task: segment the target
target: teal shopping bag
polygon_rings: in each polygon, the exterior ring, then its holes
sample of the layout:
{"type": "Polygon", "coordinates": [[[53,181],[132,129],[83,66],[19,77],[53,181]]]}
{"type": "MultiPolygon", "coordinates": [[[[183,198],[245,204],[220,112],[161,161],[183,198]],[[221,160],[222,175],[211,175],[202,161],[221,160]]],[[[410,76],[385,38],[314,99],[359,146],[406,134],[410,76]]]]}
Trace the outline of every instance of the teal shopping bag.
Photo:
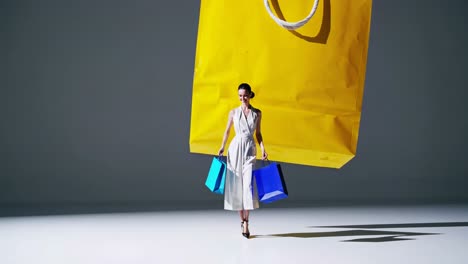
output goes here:
{"type": "Polygon", "coordinates": [[[205,184],[208,188],[211,191],[218,194],[224,194],[224,189],[226,173],[226,163],[222,161],[220,157],[214,157],[211,164],[207,178],[205,184]]]}

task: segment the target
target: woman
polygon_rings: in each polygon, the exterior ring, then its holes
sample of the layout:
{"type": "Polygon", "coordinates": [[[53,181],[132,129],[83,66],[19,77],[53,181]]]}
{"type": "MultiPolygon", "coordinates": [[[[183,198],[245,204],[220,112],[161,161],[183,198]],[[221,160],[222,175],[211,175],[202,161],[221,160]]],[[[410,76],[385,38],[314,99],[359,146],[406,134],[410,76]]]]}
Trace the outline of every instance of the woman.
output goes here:
{"type": "Polygon", "coordinates": [[[221,147],[218,154],[222,156],[232,125],[233,125],[236,134],[229,145],[227,157],[227,169],[225,185],[225,194],[224,209],[239,211],[241,222],[242,235],[248,239],[250,235],[248,226],[249,216],[249,210],[257,209],[259,205],[256,185],[252,173],[256,159],[256,145],[253,137],[254,132],[262,152],[262,159],[267,159],[267,154],[263,142],[261,131],[261,111],[250,104],[250,100],[256,95],[252,91],[250,85],[246,83],[241,83],[238,88],[239,100],[242,102],[240,106],[230,111],[227,126],[225,130],[221,147]]]}

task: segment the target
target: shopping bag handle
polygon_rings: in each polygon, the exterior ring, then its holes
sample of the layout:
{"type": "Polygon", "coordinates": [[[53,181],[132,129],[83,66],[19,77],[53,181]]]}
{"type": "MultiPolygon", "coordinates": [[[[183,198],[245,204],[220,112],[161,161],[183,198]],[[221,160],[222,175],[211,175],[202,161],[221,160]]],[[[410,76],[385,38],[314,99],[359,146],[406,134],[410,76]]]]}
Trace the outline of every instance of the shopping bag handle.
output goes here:
{"type": "Polygon", "coordinates": [[[262,159],[262,167],[265,167],[265,163],[267,163],[267,165],[270,165],[271,161],[270,163],[270,159],[269,161],[268,158],[266,159],[262,159]]]}
{"type": "Polygon", "coordinates": [[[216,156],[217,159],[221,161],[223,161],[224,155],[221,154],[221,155],[216,156]]]}
{"type": "Polygon", "coordinates": [[[264,0],[264,4],[267,11],[272,19],[279,25],[284,28],[288,30],[294,30],[299,28],[303,26],[312,18],[316,11],[318,6],[319,0],[314,0],[314,3],[312,8],[308,16],[302,20],[295,22],[288,22],[278,18],[272,11],[270,7],[269,0],[264,0]]]}

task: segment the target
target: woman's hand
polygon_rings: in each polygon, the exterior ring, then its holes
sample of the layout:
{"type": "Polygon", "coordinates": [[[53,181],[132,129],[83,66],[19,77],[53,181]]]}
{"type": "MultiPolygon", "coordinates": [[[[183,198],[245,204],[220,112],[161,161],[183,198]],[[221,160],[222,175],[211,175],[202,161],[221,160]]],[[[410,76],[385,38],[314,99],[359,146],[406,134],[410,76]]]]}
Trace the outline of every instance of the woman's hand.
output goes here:
{"type": "Polygon", "coordinates": [[[221,147],[218,152],[218,156],[219,156],[223,155],[224,151],[224,147],[221,147]]]}
{"type": "Polygon", "coordinates": [[[268,157],[268,155],[266,151],[264,150],[262,150],[262,160],[266,160],[268,157]]]}

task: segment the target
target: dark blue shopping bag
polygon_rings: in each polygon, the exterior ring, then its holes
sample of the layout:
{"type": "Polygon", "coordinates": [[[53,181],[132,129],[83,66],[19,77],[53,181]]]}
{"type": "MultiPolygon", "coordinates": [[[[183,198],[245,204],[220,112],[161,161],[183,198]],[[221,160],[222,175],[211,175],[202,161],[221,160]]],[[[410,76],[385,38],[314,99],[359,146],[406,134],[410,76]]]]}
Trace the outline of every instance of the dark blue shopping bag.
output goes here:
{"type": "Polygon", "coordinates": [[[253,172],[256,182],[259,200],[261,202],[265,203],[269,203],[289,197],[288,196],[288,192],[286,186],[281,168],[279,164],[275,162],[268,163],[268,165],[255,170],[253,172]]]}
{"type": "Polygon", "coordinates": [[[206,179],[205,185],[213,192],[219,194],[224,194],[225,179],[226,173],[226,163],[222,161],[220,157],[214,157],[212,161],[208,175],[206,179]]]}

